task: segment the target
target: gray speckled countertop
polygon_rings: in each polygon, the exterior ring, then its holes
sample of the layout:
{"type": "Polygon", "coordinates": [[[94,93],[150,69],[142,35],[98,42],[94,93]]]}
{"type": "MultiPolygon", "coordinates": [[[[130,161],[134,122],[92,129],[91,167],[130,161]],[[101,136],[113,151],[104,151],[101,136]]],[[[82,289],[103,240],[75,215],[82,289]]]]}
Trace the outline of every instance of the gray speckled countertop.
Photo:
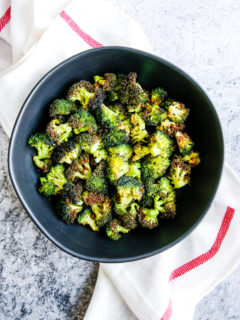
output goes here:
{"type": "MultiPolygon", "coordinates": [[[[134,19],[141,25],[149,39],[156,54],[174,63],[194,77],[205,89],[214,103],[222,122],[226,148],[226,159],[240,176],[239,150],[240,146],[240,30],[240,5],[239,0],[204,0],[200,1],[196,0],[109,0],[134,19]]],[[[32,222],[17,199],[12,187],[8,176],[7,159],[8,138],[0,128],[0,230],[0,320],[17,319],[46,319],[50,320],[63,319],[82,319],[93,292],[98,270],[98,264],[83,261],[72,257],[61,251],[42,235],[32,222]]],[[[199,303],[194,316],[195,320],[220,319],[229,320],[240,319],[240,306],[239,302],[240,286],[240,266],[224,281],[199,303]]]]}

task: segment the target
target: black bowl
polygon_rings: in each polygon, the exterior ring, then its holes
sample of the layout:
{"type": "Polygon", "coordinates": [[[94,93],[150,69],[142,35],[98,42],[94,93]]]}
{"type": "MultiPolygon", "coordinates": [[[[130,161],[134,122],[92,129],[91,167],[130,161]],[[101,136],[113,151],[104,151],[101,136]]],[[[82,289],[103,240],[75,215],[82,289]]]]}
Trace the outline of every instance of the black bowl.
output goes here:
{"type": "Polygon", "coordinates": [[[18,196],[24,207],[30,216],[43,233],[60,248],[76,257],[88,260],[102,262],[121,262],[137,260],[151,256],[167,249],[181,240],[192,231],[204,216],[213,199],[220,179],[223,162],[223,140],[221,128],[217,114],[211,102],[207,96],[195,81],[182,71],[173,65],[154,55],[137,50],[123,47],[101,47],[103,48],[92,49],[76,55],[61,63],[46,74],[33,89],[26,100],[20,112],[14,127],[9,148],[9,170],[12,182],[18,196]],[[65,97],[67,88],[73,83],[81,79],[92,80],[92,75],[108,72],[122,73],[126,74],[132,71],[137,72],[139,81],[145,89],[150,89],[160,85],[168,91],[169,96],[185,103],[191,110],[187,125],[187,131],[194,140],[197,149],[201,154],[202,162],[192,173],[191,185],[179,190],[177,197],[177,216],[173,221],[162,223],[158,228],[151,230],[140,228],[131,232],[115,242],[107,239],[104,234],[93,232],[85,227],[77,225],[67,225],[57,217],[50,202],[39,194],[36,187],[39,175],[32,162],[33,151],[27,146],[27,139],[34,132],[43,130],[48,116],[48,108],[51,101],[58,97],[65,97]]]}

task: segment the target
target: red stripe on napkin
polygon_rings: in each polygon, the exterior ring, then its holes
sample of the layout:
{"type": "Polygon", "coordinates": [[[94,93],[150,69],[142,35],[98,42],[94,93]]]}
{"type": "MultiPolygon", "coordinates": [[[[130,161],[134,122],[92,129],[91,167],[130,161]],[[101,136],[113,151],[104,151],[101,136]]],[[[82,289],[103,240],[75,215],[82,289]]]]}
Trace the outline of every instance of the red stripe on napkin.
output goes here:
{"type": "Polygon", "coordinates": [[[60,14],[60,15],[66,23],[70,26],[72,30],[76,32],[87,44],[93,48],[100,47],[104,46],[103,45],[97,41],[92,38],[91,36],[84,32],[70,16],[63,10],[60,14]]]}
{"type": "Polygon", "coordinates": [[[10,20],[11,16],[11,5],[6,11],[4,14],[0,19],[0,33],[2,29],[7,25],[10,20]]]}
{"type": "MultiPolygon", "coordinates": [[[[181,276],[195,268],[210,260],[210,259],[214,257],[219,250],[224,239],[230,226],[235,211],[232,207],[228,207],[225,214],[216,238],[211,248],[206,252],[181,266],[176,269],[170,274],[169,281],[170,282],[175,279],[181,276]]],[[[161,319],[162,320],[169,320],[171,316],[172,312],[172,303],[170,299],[167,309],[161,319]]]]}

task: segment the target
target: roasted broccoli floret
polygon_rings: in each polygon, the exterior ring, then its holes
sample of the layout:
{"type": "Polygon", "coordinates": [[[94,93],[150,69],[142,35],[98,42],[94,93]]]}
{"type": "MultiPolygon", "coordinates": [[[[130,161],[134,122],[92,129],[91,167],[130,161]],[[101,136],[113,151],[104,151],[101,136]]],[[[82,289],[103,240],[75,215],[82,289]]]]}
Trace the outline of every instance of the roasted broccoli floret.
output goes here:
{"type": "Polygon", "coordinates": [[[118,103],[114,104],[111,104],[111,105],[107,107],[111,110],[117,115],[119,120],[122,121],[127,120],[128,116],[126,109],[122,104],[118,103]]]}
{"type": "Polygon", "coordinates": [[[156,195],[154,199],[154,208],[160,212],[159,218],[164,219],[171,219],[175,217],[176,212],[175,197],[176,199],[175,193],[174,191],[169,194],[169,195],[165,197],[161,197],[161,195],[156,195]]]}
{"type": "Polygon", "coordinates": [[[151,93],[151,101],[153,104],[160,105],[167,96],[169,94],[163,89],[164,88],[158,87],[154,89],[153,89],[151,93]]]}
{"type": "Polygon", "coordinates": [[[148,156],[143,162],[141,168],[141,176],[143,181],[152,181],[160,177],[165,174],[166,171],[170,164],[170,162],[169,158],[160,156],[159,154],[159,156],[152,158],[148,156]]]}
{"type": "Polygon", "coordinates": [[[33,158],[34,164],[45,173],[49,171],[51,166],[52,166],[52,162],[51,159],[45,159],[41,160],[37,155],[34,155],[33,158]]]}
{"type": "Polygon", "coordinates": [[[167,135],[159,131],[154,132],[150,138],[150,141],[148,145],[151,155],[154,157],[159,155],[163,157],[170,157],[173,151],[173,146],[171,138],[167,135]]]}
{"type": "Polygon", "coordinates": [[[187,118],[189,113],[189,109],[185,107],[185,105],[181,103],[175,101],[171,99],[167,99],[163,104],[163,106],[167,109],[168,113],[168,118],[174,122],[179,123],[184,123],[187,118]]]}
{"type": "Polygon", "coordinates": [[[185,155],[189,154],[194,146],[194,144],[190,137],[189,137],[187,133],[183,133],[179,131],[175,134],[176,139],[180,152],[184,155],[185,155]]]}
{"type": "Polygon", "coordinates": [[[78,182],[78,183],[75,184],[71,182],[69,182],[65,184],[62,191],[62,198],[66,201],[70,202],[74,204],[80,203],[79,202],[82,198],[82,194],[83,188],[82,184],[78,182]]]}
{"type": "Polygon", "coordinates": [[[160,185],[159,183],[155,183],[152,181],[146,181],[145,184],[145,188],[147,196],[152,197],[153,197],[160,192],[160,185]]]}
{"type": "Polygon", "coordinates": [[[132,127],[131,121],[132,120],[129,119],[125,120],[119,123],[119,124],[116,128],[116,130],[120,130],[124,131],[124,132],[128,139],[129,139],[132,127]]]}
{"type": "Polygon", "coordinates": [[[113,155],[113,156],[107,158],[107,161],[108,165],[106,173],[107,173],[107,176],[110,182],[113,183],[118,180],[118,179],[129,171],[129,166],[128,162],[123,159],[123,157],[113,155]]]}
{"type": "Polygon", "coordinates": [[[129,160],[132,154],[132,149],[130,145],[128,144],[120,144],[122,145],[113,146],[115,147],[110,147],[108,148],[108,152],[110,156],[118,156],[122,157],[124,161],[125,161],[129,160]]]}
{"type": "Polygon", "coordinates": [[[92,205],[91,208],[96,217],[95,220],[97,226],[100,227],[101,227],[107,223],[112,219],[111,206],[111,200],[107,197],[105,197],[103,202],[100,202],[92,205]]]}
{"type": "Polygon", "coordinates": [[[174,137],[176,133],[176,132],[181,131],[184,129],[184,124],[182,123],[176,123],[167,119],[162,122],[161,122],[157,128],[157,129],[170,136],[170,137],[174,137]]]}
{"type": "Polygon", "coordinates": [[[95,94],[93,88],[93,87],[90,82],[83,80],[72,85],[68,91],[67,100],[70,101],[74,102],[75,101],[79,101],[84,107],[87,106],[91,98],[93,98],[95,94]]]}
{"type": "Polygon", "coordinates": [[[128,210],[127,214],[122,215],[121,214],[120,219],[124,227],[131,230],[136,228],[138,226],[136,217],[137,217],[139,211],[140,205],[137,203],[132,203],[130,206],[129,210],[128,210]]]}
{"type": "Polygon", "coordinates": [[[40,180],[41,185],[39,189],[39,192],[46,196],[49,196],[54,194],[58,194],[63,188],[67,181],[64,175],[64,171],[65,169],[63,165],[59,164],[55,166],[52,166],[50,170],[46,175],[46,177],[41,177],[40,180]]]}
{"type": "Polygon", "coordinates": [[[167,117],[167,111],[161,108],[158,105],[154,104],[152,105],[148,103],[145,106],[143,113],[143,117],[147,125],[152,126],[157,126],[160,122],[164,121],[167,117]]]}
{"type": "Polygon", "coordinates": [[[69,118],[69,124],[73,129],[74,133],[77,134],[84,132],[88,132],[91,134],[95,134],[97,130],[98,127],[95,119],[91,113],[84,109],[79,109],[78,111],[69,118]]]}
{"type": "Polygon", "coordinates": [[[191,151],[191,152],[183,157],[182,158],[183,161],[188,163],[191,167],[197,166],[200,162],[200,157],[198,152],[191,151]]]}
{"type": "Polygon", "coordinates": [[[89,156],[88,154],[83,154],[71,164],[71,165],[66,171],[66,176],[69,180],[74,181],[77,179],[87,180],[91,175],[92,172],[91,169],[89,162],[90,161],[89,156]]]}
{"type": "Polygon", "coordinates": [[[70,224],[74,223],[76,219],[78,214],[82,211],[83,207],[83,203],[81,200],[77,203],[75,204],[71,203],[68,199],[66,200],[61,199],[57,205],[57,210],[60,216],[66,223],[70,224]]]}
{"type": "Polygon", "coordinates": [[[104,142],[105,147],[110,147],[128,143],[128,139],[129,140],[125,132],[121,130],[113,130],[109,132],[104,132],[102,136],[103,144],[104,142]]]}
{"type": "Polygon", "coordinates": [[[55,187],[53,183],[48,181],[47,178],[44,177],[40,177],[40,186],[38,190],[41,193],[46,197],[49,197],[55,195],[55,187]]]}
{"type": "Polygon", "coordinates": [[[113,111],[103,104],[96,110],[96,117],[97,119],[101,124],[104,128],[112,129],[116,128],[120,121],[117,115],[113,111]]]}
{"type": "Polygon", "coordinates": [[[141,200],[141,205],[146,208],[152,208],[154,204],[154,198],[151,197],[146,194],[144,194],[141,200]]]}
{"type": "Polygon", "coordinates": [[[119,203],[123,205],[127,205],[131,203],[134,199],[140,201],[144,193],[144,188],[142,184],[135,178],[128,176],[123,176],[117,181],[116,186],[117,192],[119,196],[119,203]]]}
{"type": "Polygon", "coordinates": [[[36,148],[38,152],[37,159],[37,160],[50,159],[54,148],[53,144],[53,140],[50,140],[48,136],[45,134],[39,133],[37,133],[33,135],[28,139],[28,144],[32,147],[36,148]]]}
{"type": "Polygon", "coordinates": [[[92,175],[87,179],[86,184],[85,186],[87,190],[91,192],[95,192],[106,195],[108,194],[108,186],[107,182],[105,178],[105,165],[104,163],[100,163],[97,168],[93,171],[92,175]]]}
{"type": "Polygon", "coordinates": [[[139,212],[138,219],[140,225],[145,228],[152,229],[158,226],[158,220],[157,218],[159,214],[159,211],[155,209],[152,209],[141,207],[139,212]]]}
{"type": "Polygon", "coordinates": [[[178,158],[174,158],[171,163],[170,171],[168,177],[171,181],[172,185],[173,183],[174,188],[180,188],[190,183],[190,181],[191,167],[178,158]]]}
{"type": "Polygon", "coordinates": [[[159,188],[159,195],[162,197],[166,197],[171,193],[173,192],[173,186],[172,186],[170,181],[167,177],[163,177],[161,178],[160,178],[158,182],[159,188]]]}
{"type": "Polygon", "coordinates": [[[99,231],[99,229],[97,225],[96,224],[95,220],[95,216],[90,208],[86,208],[80,215],[78,218],[78,223],[84,225],[84,226],[88,224],[93,231],[99,231]]]}
{"type": "Polygon", "coordinates": [[[96,135],[92,135],[88,133],[84,133],[77,136],[76,139],[77,144],[80,146],[81,150],[82,150],[93,155],[95,159],[95,162],[98,163],[102,160],[106,160],[107,156],[107,152],[104,148],[103,144],[101,140],[101,137],[96,135]]]}
{"type": "Polygon", "coordinates": [[[138,144],[134,145],[133,150],[135,154],[132,158],[132,161],[137,161],[149,154],[150,154],[150,150],[149,147],[141,145],[139,142],[138,144]]]}
{"type": "Polygon", "coordinates": [[[121,233],[128,233],[130,230],[122,226],[120,221],[116,219],[113,219],[107,224],[106,231],[107,236],[112,240],[116,240],[120,239],[121,235],[121,233]]]}
{"type": "Polygon", "coordinates": [[[126,176],[130,176],[136,178],[141,182],[141,166],[140,162],[134,162],[129,164],[129,170],[126,174],[126,176]]]}
{"type": "Polygon", "coordinates": [[[128,213],[129,204],[126,204],[124,205],[120,203],[115,199],[114,200],[114,208],[113,208],[115,213],[120,216],[128,213]]]}
{"type": "Polygon", "coordinates": [[[103,86],[105,82],[106,81],[104,77],[97,75],[96,75],[93,77],[94,81],[94,86],[98,88],[103,86]]]}
{"type": "Polygon", "coordinates": [[[63,142],[67,142],[72,133],[72,129],[69,123],[63,123],[62,125],[58,119],[54,119],[50,121],[47,127],[46,132],[50,139],[54,140],[56,144],[60,144],[63,142]]]}
{"type": "Polygon", "coordinates": [[[49,111],[50,117],[54,118],[59,117],[66,116],[77,110],[77,108],[75,104],[73,102],[65,100],[66,99],[57,99],[53,101],[49,108],[49,111]]]}
{"type": "Polygon", "coordinates": [[[80,153],[80,149],[79,145],[73,142],[74,141],[71,141],[63,143],[55,148],[52,155],[52,158],[55,163],[66,163],[70,164],[78,157],[80,153]]]}
{"type": "Polygon", "coordinates": [[[128,105],[128,111],[131,112],[138,112],[141,110],[141,106],[147,101],[147,95],[140,85],[140,84],[136,82],[137,74],[135,73],[130,73],[126,76],[122,75],[118,75],[117,78],[117,85],[115,89],[116,92],[117,90],[117,97],[119,98],[120,102],[128,105]]]}
{"type": "Polygon", "coordinates": [[[131,117],[131,122],[133,125],[133,129],[132,127],[131,134],[132,142],[133,144],[139,142],[146,142],[146,139],[148,135],[148,133],[145,129],[145,123],[143,119],[141,118],[139,114],[132,114],[131,117]]]}

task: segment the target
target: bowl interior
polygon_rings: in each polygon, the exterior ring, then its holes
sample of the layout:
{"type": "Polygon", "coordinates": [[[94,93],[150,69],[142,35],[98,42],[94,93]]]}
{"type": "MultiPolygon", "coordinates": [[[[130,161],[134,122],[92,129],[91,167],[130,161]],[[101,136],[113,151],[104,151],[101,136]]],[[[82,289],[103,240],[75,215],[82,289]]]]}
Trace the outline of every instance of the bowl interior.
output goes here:
{"type": "Polygon", "coordinates": [[[49,72],[35,87],[25,102],[14,128],[9,150],[9,168],[12,181],[16,191],[25,208],[34,221],[51,240],[61,248],[69,253],[81,258],[103,262],[119,262],[140,259],[162,251],[177,242],[189,232],[201,219],[212,201],[220,178],[223,159],[223,144],[221,128],[215,111],[209,99],[199,86],[187,75],[174,66],[155,56],[133,49],[117,47],[106,47],[86,51],[65,61],[49,72]],[[92,76],[96,74],[102,75],[106,72],[127,73],[133,71],[137,72],[139,81],[145,89],[149,89],[159,86],[164,87],[172,98],[182,101],[191,109],[187,124],[187,131],[195,142],[196,149],[201,155],[202,163],[192,171],[191,185],[177,191],[177,216],[173,221],[161,223],[159,227],[150,231],[140,228],[125,235],[118,241],[114,242],[107,239],[104,234],[92,232],[86,228],[78,225],[67,225],[57,217],[50,202],[39,194],[36,187],[39,176],[32,162],[34,151],[29,148],[26,142],[31,133],[44,129],[48,114],[48,108],[51,101],[58,97],[65,97],[68,87],[73,83],[81,79],[92,80],[92,76]]]}

